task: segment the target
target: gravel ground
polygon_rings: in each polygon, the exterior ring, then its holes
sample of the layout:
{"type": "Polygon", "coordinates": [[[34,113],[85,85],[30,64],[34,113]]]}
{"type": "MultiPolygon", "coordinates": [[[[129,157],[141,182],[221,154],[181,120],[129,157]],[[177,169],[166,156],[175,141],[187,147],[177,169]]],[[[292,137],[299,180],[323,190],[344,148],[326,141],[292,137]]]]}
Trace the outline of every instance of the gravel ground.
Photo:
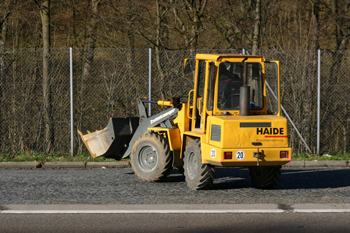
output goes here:
{"type": "Polygon", "coordinates": [[[183,175],[174,170],[166,181],[150,183],[144,182],[138,179],[130,168],[121,169],[52,169],[20,170],[14,169],[0,170],[0,205],[17,204],[204,204],[243,203],[272,203],[285,204],[308,203],[350,203],[350,168],[283,168],[279,184],[272,190],[261,190],[253,188],[250,180],[248,168],[217,168],[214,183],[212,190],[194,191],[187,188],[183,175]]]}

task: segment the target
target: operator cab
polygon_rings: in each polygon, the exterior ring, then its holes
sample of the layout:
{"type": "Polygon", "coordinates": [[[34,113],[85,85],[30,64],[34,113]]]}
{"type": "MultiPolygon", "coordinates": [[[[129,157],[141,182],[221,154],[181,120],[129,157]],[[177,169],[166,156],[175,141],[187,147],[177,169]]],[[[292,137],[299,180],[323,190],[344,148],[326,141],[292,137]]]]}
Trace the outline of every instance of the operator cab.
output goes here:
{"type": "Polygon", "coordinates": [[[243,55],[202,54],[196,54],[196,64],[193,60],[185,59],[185,70],[192,66],[192,70],[196,70],[195,77],[195,88],[190,92],[194,93],[189,95],[191,125],[190,130],[200,131],[205,132],[205,127],[208,116],[217,116],[230,115],[234,116],[263,115],[267,115],[265,80],[265,68],[267,64],[265,60],[262,56],[243,55]]]}
{"type": "MultiPolygon", "coordinates": [[[[232,62],[224,61],[219,64],[218,90],[217,105],[219,110],[239,110],[240,87],[244,86],[243,72],[244,71],[242,62],[232,62]]],[[[264,107],[263,98],[263,91],[261,66],[260,63],[246,63],[247,67],[247,83],[246,85],[250,87],[250,109],[261,109],[264,107]]]]}

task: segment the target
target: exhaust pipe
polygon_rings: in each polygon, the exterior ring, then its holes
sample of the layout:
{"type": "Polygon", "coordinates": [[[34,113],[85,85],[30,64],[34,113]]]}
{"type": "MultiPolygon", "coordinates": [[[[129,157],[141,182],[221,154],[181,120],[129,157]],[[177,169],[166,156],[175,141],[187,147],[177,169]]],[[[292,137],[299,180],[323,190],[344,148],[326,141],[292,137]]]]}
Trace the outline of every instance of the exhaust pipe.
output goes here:
{"type": "Polygon", "coordinates": [[[251,87],[247,86],[247,63],[244,62],[248,59],[246,58],[242,61],[243,65],[243,86],[240,87],[239,106],[240,116],[247,116],[249,115],[250,103],[250,88],[251,87]]]}
{"type": "Polygon", "coordinates": [[[247,116],[249,115],[250,105],[250,87],[248,86],[241,86],[240,88],[239,105],[239,111],[240,111],[239,115],[242,116],[247,116]]]}

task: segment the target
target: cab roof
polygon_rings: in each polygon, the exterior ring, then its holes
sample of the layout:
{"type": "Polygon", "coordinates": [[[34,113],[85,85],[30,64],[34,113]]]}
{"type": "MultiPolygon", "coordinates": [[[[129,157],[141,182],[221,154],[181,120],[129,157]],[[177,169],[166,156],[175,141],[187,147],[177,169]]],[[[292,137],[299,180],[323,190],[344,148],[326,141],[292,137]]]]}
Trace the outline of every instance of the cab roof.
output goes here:
{"type": "Polygon", "coordinates": [[[242,61],[245,57],[246,58],[260,59],[262,62],[266,60],[265,59],[263,56],[247,55],[231,54],[196,54],[196,59],[199,60],[204,60],[219,61],[224,59],[237,58],[242,58],[242,61]]]}

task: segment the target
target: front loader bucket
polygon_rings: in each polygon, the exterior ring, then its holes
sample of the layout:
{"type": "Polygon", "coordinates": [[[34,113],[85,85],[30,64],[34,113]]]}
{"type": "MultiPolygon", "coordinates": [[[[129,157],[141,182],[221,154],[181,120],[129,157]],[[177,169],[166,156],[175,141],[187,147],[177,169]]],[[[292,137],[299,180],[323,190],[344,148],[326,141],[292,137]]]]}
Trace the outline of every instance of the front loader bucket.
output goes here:
{"type": "Polygon", "coordinates": [[[113,158],[119,160],[121,159],[124,153],[127,149],[130,141],[139,124],[139,117],[131,117],[129,118],[110,118],[108,125],[104,129],[91,133],[88,130],[88,134],[83,135],[82,131],[78,131],[84,143],[88,149],[90,153],[94,158],[102,156],[109,158],[113,158]]]}

